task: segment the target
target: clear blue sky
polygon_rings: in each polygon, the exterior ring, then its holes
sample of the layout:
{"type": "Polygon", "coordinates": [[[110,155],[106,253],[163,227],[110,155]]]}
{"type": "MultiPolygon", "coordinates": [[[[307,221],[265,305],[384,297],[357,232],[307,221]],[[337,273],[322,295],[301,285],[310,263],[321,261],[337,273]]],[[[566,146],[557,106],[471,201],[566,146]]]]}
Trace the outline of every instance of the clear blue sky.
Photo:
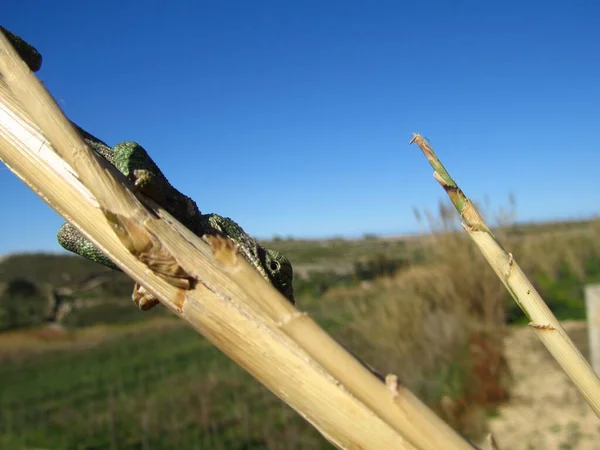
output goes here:
{"type": "MultiPolygon", "coordinates": [[[[407,145],[414,131],[427,136],[459,184],[475,200],[491,199],[492,205],[503,206],[510,191],[517,198],[518,218],[525,221],[591,216],[599,211],[600,125],[600,4],[596,2],[541,2],[259,1],[52,1],[4,0],[1,23],[35,45],[45,58],[39,75],[71,119],[109,143],[133,139],[145,146],[177,188],[194,198],[202,211],[231,216],[252,234],[265,238],[275,235],[302,237],[357,236],[367,232],[393,234],[418,230],[412,207],[435,209],[443,193],[418,147],[407,145]]],[[[58,250],[53,237],[62,220],[18,180],[6,167],[0,164],[0,252],[58,250]]]]}

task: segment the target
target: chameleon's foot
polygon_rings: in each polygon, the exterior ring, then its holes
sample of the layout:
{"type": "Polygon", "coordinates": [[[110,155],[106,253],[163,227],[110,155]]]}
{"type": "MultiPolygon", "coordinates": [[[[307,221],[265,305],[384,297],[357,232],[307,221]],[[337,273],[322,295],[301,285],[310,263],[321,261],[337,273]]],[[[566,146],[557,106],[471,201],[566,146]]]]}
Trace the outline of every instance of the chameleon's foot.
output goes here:
{"type": "Polygon", "coordinates": [[[135,283],[132,295],[132,299],[139,309],[143,311],[147,311],[151,309],[160,303],[160,302],[153,294],[148,291],[142,286],[137,283],[135,283]]]}
{"type": "Polygon", "coordinates": [[[155,200],[160,204],[164,198],[164,191],[168,182],[158,167],[143,147],[135,142],[120,142],[114,146],[112,150],[112,156],[115,167],[132,181],[133,181],[136,189],[143,194],[155,200]]]}
{"type": "Polygon", "coordinates": [[[135,142],[122,142],[114,146],[109,156],[110,160],[121,173],[134,182],[134,187],[138,192],[151,199],[167,211],[195,233],[200,235],[199,222],[201,213],[193,200],[181,193],[172,186],[143,147],[135,142]]]}

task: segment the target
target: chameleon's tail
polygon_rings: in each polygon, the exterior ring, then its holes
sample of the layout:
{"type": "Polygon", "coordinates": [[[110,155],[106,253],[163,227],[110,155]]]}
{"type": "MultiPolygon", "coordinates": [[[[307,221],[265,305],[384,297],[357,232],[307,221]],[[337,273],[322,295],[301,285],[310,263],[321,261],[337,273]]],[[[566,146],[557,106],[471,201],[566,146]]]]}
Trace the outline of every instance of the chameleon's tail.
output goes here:
{"type": "Polygon", "coordinates": [[[40,69],[42,62],[42,57],[36,48],[32,46],[18,36],[12,33],[4,27],[0,26],[0,30],[4,33],[19,55],[27,64],[31,71],[35,72],[40,69]]]}
{"type": "Polygon", "coordinates": [[[76,254],[81,255],[90,260],[115,270],[122,270],[114,264],[112,260],[105,255],[75,227],[69,223],[64,223],[58,232],[57,239],[59,243],[63,248],[76,254]]]}

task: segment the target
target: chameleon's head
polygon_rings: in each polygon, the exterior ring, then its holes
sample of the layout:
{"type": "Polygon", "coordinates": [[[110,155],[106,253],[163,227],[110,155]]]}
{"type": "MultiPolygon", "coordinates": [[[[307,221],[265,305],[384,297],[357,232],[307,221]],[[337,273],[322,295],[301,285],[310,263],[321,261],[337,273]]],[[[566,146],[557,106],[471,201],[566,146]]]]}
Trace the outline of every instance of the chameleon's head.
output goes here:
{"type": "Polygon", "coordinates": [[[293,304],[295,304],[292,281],[293,281],[293,272],[292,265],[286,257],[277,251],[270,249],[265,249],[265,256],[264,267],[268,275],[271,284],[278,290],[293,304]]]}
{"type": "Polygon", "coordinates": [[[293,304],[295,304],[292,282],[293,278],[293,270],[290,262],[285,256],[276,251],[262,247],[255,239],[251,237],[235,222],[229,218],[220,216],[216,214],[208,214],[200,216],[202,220],[206,221],[200,228],[206,232],[212,230],[225,235],[232,239],[238,246],[238,250],[255,269],[265,278],[284,296],[293,304]]]}

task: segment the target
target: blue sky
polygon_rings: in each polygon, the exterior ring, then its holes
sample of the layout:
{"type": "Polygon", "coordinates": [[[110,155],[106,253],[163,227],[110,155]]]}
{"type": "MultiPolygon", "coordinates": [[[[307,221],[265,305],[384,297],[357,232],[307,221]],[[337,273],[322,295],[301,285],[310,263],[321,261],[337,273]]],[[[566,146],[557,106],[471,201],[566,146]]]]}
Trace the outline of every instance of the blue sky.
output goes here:
{"type": "MultiPolygon", "coordinates": [[[[71,119],[111,144],[132,139],[144,145],[176,187],[196,200],[201,210],[233,217],[249,232],[262,238],[276,235],[302,237],[358,236],[364,233],[397,234],[419,230],[412,207],[435,209],[444,192],[432,178],[432,171],[417,147],[407,145],[414,131],[427,137],[464,191],[475,200],[491,199],[492,207],[505,205],[510,191],[516,195],[519,220],[584,217],[598,213],[600,122],[600,4],[593,2],[546,2],[252,1],[142,2],[108,0],[102,2],[9,0],[3,4],[2,24],[35,45],[45,58],[39,75],[71,119]]],[[[0,252],[60,250],[53,238],[62,220],[0,163],[0,209],[0,252]]]]}

